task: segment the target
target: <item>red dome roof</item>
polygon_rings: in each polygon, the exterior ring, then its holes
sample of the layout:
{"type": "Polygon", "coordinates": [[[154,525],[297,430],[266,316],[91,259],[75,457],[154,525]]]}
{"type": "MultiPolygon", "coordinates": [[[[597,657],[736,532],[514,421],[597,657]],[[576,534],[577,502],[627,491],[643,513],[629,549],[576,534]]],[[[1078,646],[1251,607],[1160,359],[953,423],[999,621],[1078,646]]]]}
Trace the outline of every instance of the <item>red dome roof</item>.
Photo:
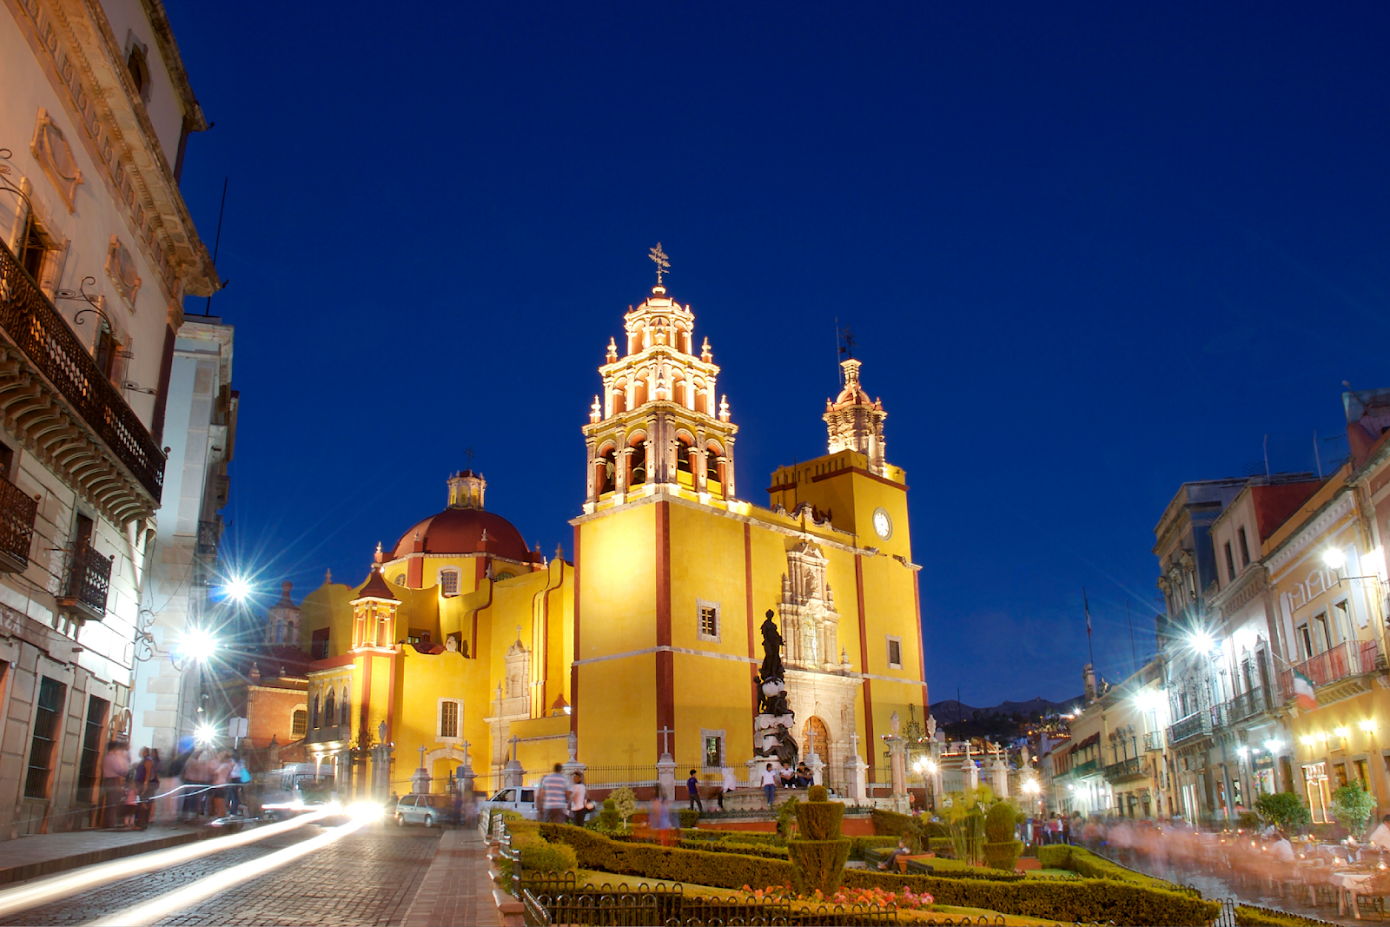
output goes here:
{"type": "Polygon", "coordinates": [[[418,523],[404,533],[395,547],[392,559],[402,558],[415,551],[415,540],[418,532],[423,552],[437,554],[464,554],[485,552],[503,558],[525,562],[531,562],[534,555],[529,551],[519,531],[508,521],[499,515],[477,508],[449,508],[418,523]],[[486,548],[481,540],[485,530],[487,537],[486,548]]]}

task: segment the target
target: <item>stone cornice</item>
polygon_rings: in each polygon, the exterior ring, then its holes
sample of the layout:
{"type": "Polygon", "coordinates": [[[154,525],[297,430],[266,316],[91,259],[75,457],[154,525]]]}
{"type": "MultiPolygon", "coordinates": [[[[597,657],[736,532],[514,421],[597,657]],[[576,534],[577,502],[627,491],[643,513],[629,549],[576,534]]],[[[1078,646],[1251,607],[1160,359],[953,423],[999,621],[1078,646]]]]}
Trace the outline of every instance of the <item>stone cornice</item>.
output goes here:
{"type": "Polygon", "coordinates": [[[1326,531],[1343,518],[1352,513],[1354,506],[1354,493],[1348,489],[1340,491],[1320,509],[1305,520],[1304,526],[1295,532],[1264,559],[1272,576],[1291,564],[1304,550],[1317,541],[1326,531]]]}
{"type": "Polygon", "coordinates": [[[205,245],[201,241],[144,106],[133,102],[139,98],[119,53],[119,45],[97,0],[4,0],[75,125],[82,144],[95,163],[113,201],[124,205],[121,211],[150,263],[158,269],[166,300],[175,301],[185,292],[208,296],[221,286],[205,245]]]}
{"type": "Polygon", "coordinates": [[[1223,588],[1209,600],[1209,608],[1219,611],[1223,618],[1228,617],[1268,588],[1267,574],[1259,563],[1255,561],[1238,575],[1236,583],[1223,588]]]}

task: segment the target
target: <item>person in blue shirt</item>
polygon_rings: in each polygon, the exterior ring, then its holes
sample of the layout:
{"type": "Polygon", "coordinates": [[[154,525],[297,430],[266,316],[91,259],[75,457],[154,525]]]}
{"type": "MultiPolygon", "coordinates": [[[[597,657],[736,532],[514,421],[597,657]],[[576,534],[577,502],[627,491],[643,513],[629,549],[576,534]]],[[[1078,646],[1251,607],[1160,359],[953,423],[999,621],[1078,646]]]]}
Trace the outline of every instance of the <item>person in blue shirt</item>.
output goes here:
{"type": "Polygon", "coordinates": [[[696,810],[703,815],[703,807],[699,792],[699,782],[697,777],[696,770],[692,769],[689,777],[686,783],[691,810],[696,810]]]}

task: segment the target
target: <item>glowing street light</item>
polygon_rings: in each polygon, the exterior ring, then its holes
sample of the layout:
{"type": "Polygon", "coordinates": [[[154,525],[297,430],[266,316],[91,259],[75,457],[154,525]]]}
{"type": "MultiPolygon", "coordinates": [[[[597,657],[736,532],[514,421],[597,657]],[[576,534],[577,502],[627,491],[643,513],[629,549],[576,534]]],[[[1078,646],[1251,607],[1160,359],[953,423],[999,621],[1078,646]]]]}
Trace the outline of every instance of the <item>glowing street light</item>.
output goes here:
{"type": "Polygon", "coordinates": [[[1022,790],[1029,795],[1035,796],[1040,793],[1040,785],[1036,779],[1029,779],[1022,784],[1022,790]]]}
{"type": "Polygon", "coordinates": [[[1370,733],[1376,731],[1376,722],[1371,719],[1364,719],[1358,722],[1358,727],[1363,731],[1370,733]]]}
{"type": "Polygon", "coordinates": [[[1322,558],[1325,564],[1330,568],[1334,570],[1340,570],[1346,565],[1346,557],[1344,551],[1334,548],[1329,548],[1322,554],[1322,558]]]}
{"type": "Polygon", "coordinates": [[[249,580],[241,576],[232,576],[223,586],[223,591],[227,598],[236,602],[243,602],[253,591],[253,586],[249,580]]]}
{"type": "Polygon", "coordinates": [[[203,723],[197,726],[194,735],[196,743],[201,746],[208,746],[212,744],[216,736],[216,730],[211,724],[203,723]]]}
{"type": "Polygon", "coordinates": [[[179,646],[180,653],[186,658],[199,662],[206,661],[214,655],[218,648],[218,642],[214,635],[206,629],[200,628],[195,628],[187,630],[179,646]]]}
{"type": "Polygon", "coordinates": [[[1283,746],[1282,742],[1276,739],[1271,739],[1264,742],[1264,745],[1267,751],[1272,755],[1277,753],[1283,746]]]}

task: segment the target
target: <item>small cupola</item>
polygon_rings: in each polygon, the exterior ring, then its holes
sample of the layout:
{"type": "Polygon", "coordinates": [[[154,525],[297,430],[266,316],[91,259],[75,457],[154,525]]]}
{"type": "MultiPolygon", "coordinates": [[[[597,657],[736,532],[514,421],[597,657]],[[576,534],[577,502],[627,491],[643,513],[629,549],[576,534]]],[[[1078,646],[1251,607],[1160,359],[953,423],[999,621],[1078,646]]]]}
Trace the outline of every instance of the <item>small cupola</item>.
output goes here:
{"type": "Polygon", "coordinates": [[[451,474],[448,480],[448,507],[452,509],[484,509],[484,495],[486,487],[486,481],[483,476],[468,469],[451,474]]]}

